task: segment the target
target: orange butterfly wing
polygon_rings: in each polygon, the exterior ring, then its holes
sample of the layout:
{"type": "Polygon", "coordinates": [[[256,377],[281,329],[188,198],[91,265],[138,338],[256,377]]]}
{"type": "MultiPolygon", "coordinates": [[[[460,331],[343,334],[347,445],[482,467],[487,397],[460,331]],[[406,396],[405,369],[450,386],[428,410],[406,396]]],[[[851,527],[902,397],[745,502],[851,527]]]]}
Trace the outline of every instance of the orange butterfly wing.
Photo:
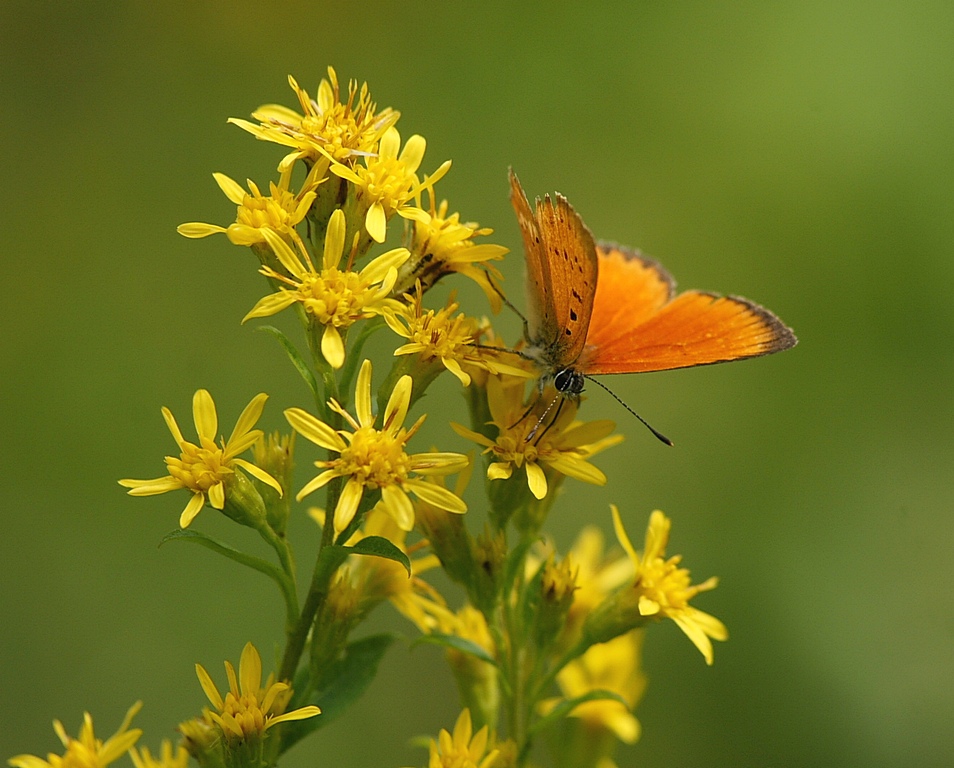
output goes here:
{"type": "Polygon", "coordinates": [[[555,203],[549,196],[536,201],[536,210],[532,211],[517,176],[510,170],[511,199],[523,237],[527,268],[529,351],[551,374],[573,364],[584,350],[596,291],[598,264],[594,239],[585,224],[563,196],[557,194],[555,203]]]}
{"type": "Polygon", "coordinates": [[[662,267],[636,251],[601,243],[598,247],[600,272],[585,352],[578,365],[584,374],[632,373],[656,371],[724,362],[768,354],[792,347],[798,342],[793,332],[768,310],[744,298],[690,290],[673,298],[674,281],[662,267]]]}

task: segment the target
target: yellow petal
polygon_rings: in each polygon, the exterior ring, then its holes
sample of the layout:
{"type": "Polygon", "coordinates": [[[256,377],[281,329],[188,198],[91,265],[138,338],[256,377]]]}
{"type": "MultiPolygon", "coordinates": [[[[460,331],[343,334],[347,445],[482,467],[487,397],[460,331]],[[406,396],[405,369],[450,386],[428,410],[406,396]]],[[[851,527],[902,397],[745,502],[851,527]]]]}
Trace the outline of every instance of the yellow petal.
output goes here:
{"type": "Polygon", "coordinates": [[[487,472],[487,478],[490,480],[503,479],[507,479],[512,476],[513,466],[508,462],[496,462],[489,464],[487,472]]]}
{"type": "Polygon", "coordinates": [[[202,665],[196,663],[195,669],[202,688],[210,702],[216,709],[221,710],[224,704],[223,698],[212,680],[210,676],[202,665]]]}
{"type": "Polygon", "coordinates": [[[335,369],[340,369],[343,365],[345,357],[345,350],[343,341],[337,328],[332,323],[325,326],[321,341],[321,352],[326,361],[335,369]]]}
{"type": "Polygon", "coordinates": [[[329,221],[324,243],[323,265],[325,269],[336,268],[340,262],[344,247],[346,224],[344,213],[340,209],[336,209],[332,214],[329,221]]]}
{"type": "Polygon", "coordinates": [[[222,191],[231,202],[237,205],[243,205],[247,193],[239,184],[225,174],[219,173],[213,173],[213,177],[222,191]]]}
{"type": "Polygon", "coordinates": [[[455,422],[451,422],[450,425],[453,430],[459,435],[465,438],[487,447],[491,447],[495,445],[495,443],[487,437],[479,433],[469,429],[455,422]]]}
{"type": "Polygon", "coordinates": [[[253,695],[257,696],[261,687],[262,673],[261,659],[257,649],[248,641],[243,649],[240,659],[239,667],[240,689],[243,695],[253,695]]]}
{"type": "Polygon", "coordinates": [[[417,171],[423,159],[426,148],[426,141],[423,136],[415,134],[408,139],[400,155],[400,157],[409,173],[413,173],[417,171]]]}
{"type": "Polygon", "coordinates": [[[208,501],[211,506],[218,510],[223,510],[225,503],[225,493],[224,484],[220,481],[210,487],[207,492],[208,501]]]}
{"type": "Polygon", "coordinates": [[[391,126],[384,133],[379,143],[379,157],[383,159],[386,158],[397,158],[400,145],[400,133],[395,127],[391,126]]]}
{"type": "Polygon", "coordinates": [[[705,633],[695,622],[689,621],[677,614],[671,617],[674,621],[703,655],[706,661],[707,665],[712,665],[714,661],[714,657],[712,644],[709,638],[705,633]]]}
{"type": "Polygon", "coordinates": [[[409,406],[412,388],[412,377],[404,374],[399,380],[392,391],[385,409],[384,421],[382,429],[392,434],[396,434],[403,425],[409,406]]]}
{"type": "Polygon", "coordinates": [[[339,452],[347,447],[347,443],[332,428],[309,413],[299,408],[285,409],[284,413],[290,425],[298,432],[307,439],[326,449],[339,452]]]}
{"type": "Polygon", "coordinates": [[[290,274],[300,279],[306,272],[305,267],[297,255],[281,236],[269,228],[264,228],[260,230],[263,236],[276,257],[290,274]]]}
{"type": "Polygon", "coordinates": [[[371,396],[372,374],[372,362],[366,358],[362,363],[356,382],[355,397],[355,407],[359,425],[370,428],[374,423],[374,416],[372,410],[371,396]]]}
{"type": "Polygon", "coordinates": [[[204,389],[196,390],[193,400],[193,413],[195,426],[200,440],[215,442],[217,434],[217,418],[214,403],[209,392],[204,389]]]}
{"type": "Polygon", "coordinates": [[[129,488],[128,495],[135,496],[148,496],[155,495],[179,489],[184,487],[181,481],[171,476],[168,476],[151,480],[122,479],[118,481],[121,486],[129,488]]]}
{"type": "Polygon", "coordinates": [[[442,357],[441,360],[446,369],[452,373],[465,387],[470,385],[471,381],[471,377],[465,372],[463,370],[460,365],[455,359],[447,357],[442,357]]]}
{"type": "Polygon", "coordinates": [[[164,419],[178,446],[183,446],[186,442],[182,434],[172,413],[167,407],[163,406],[161,412],[164,419]]]}
{"type": "Polygon", "coordinates": [[[205,502],[205,496],[202,492],[194,494],[180,516],[179,524],[182,529],[187,528],[203,507],[205,502]]]}
{"type": "Polygon", "coordinates": [[[452,513],[462,514],[467,511],[467,504],[449,490],[436,484],[418,480],[410,479],[405,482],[405,487],[423,501],[434,506],[452,513]]]}
{"type": "Polygon", "coordinates": [[[615,533],[620,544],[629,557],[629,558],[637,568],[639,567],[640,559],[633,546],[630,539],[623,526],[619,512],[616,505],[610,504],[615,533]]]}
{"type": "Polygon", "coordinates": [[[310,481],[300,490],[296,496],[296,500],[300,501],[305,497],[311,493],[327,484],[333,478],[341,475],[337,470],[329,469],[315,477],[310,481]]]}
{"type": "Polygon", "coordinates": [[[386,486],[381,489],[382,493],[382,501],[387,511],[401,530],[407,531],[413,530],[415,519],[413,505],[405,492],[397,486],[386,486]]]}
{"type": "Polygon", "coordinates": [[[365,225],[368,233],[377,243],[383,243],[386,236],[386,225],[387,221],[386,214],[382,205],[380,202],[374,202],[367,211],[365,225]]]}
{"type": "Polygon", "coordinates": [[[241,467],[257,479],[276,490],[280,497],[283,496],[283,490],[281,486],[269,473],[248,461],[238,458],[234,458],[233,463],[241,467]]]}
{"type": "Polygon", "coordinates": [[[276,314],[294,303],[297,299],[295,292],[281,289],[277,292],[266,296],[259,300],[256,304],[242,319],[243,324],[248,320],[253,318],[270,316],[276,314]]]}
{"type": "Polygon", "coordinates": [[[240,415],[237,421],[234,429],[227,442],[228,445],[251,430],[261,416],[265,403],[268,399],[268,395],[264,393],[258,393],[249,403],[240,415]]]}
{"type": "Polygon", "coordinates": [[[547,493],[547,481],[544,472],[540,466],[533,462],[527,462],[525,465],[529,487],[533,495],[538,499],[544,499],[547,493]]]}
{"type": "Polygon", "coordinates": [[[343,489],[334,513],[334,524],[335,532],[339,533],[345,529],[352,521],[356,513],[363,494],[364,488],[361,483],[352,478],[348,480],[343,489]]]}
{"type": "Polygon", "coordinates": [[[185,237],[192,239],[197,239],[206,237],[213,234],[222,233],[227,233],[227,229],[223,227],[215,225],[199,222],[190,222],[181,224],[177,228],[177,232],[185,237]]]}

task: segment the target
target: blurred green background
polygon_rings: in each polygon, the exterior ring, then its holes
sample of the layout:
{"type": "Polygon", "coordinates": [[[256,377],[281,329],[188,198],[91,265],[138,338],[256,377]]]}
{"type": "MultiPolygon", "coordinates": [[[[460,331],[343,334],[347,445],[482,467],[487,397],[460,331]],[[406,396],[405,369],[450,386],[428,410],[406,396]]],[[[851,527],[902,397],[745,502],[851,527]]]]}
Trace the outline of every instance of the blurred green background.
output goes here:
{"type": "MultiPolygon", "coordinates": [[[[74,736],[86,708],[107,737],[133,700],[146,701],[138,722],[152,751],[203,703],[192,665],[201,661],[223,685],[222,663],[252,639],[269,662],[280,636],[281,611],[271,583],[201,549],[155,545],[174,525],[187,496],[128,499],[115,479],[159,476],[173,444],[158,411],[164,404],[188,424],[192,391],[210,388],[226,431],[255,392],[271,393],[263,425],[279,427],[282,408],[308,401],[274,341],[238,321],[264,291],[250,254],[220,238],[191,243],[174,232],[182,221],[230,222],[234,209],[211,180],[213,170],[266,184],[282,152],[225,123],[271,101],[294,105],[288,72],[313,93],[327,66],[370,83],[377,103],[401,110],[401,134],[427,137],[426,170],[454,159],[440,190],[465,217],[496,228],[495,240],[515,249],[504,270],[519,299],[519,237],[507,197],[506,168],[513,164],[530,195],[561,190],[599,236],[638,246],[663,261],[684,286],[742,294],[773,308],[801,337],[795,351],[745,363],[605,381],[677,444],[664,449],[604,393],[593,391],[584,415],[616,418],[628,442],[595,460],[611,479],[604,489],[568,483],[552,526],[565,546],[583,523],[609,527],[608,503],[617,502],[637,540],[653,507],[674,518],[672,545],[699,579],[719,574],[721,587],[696,602],[731,628],[711,670],[672,624],[652,627],[647,644],[648,693],[638,709],[644,738],[619,752],[620,766],[948,766],[954,763],[954,396],[954,6],[947,2],[460,3],[364,2],[0,3],[4,260],[0,373],[5,477],[0,544],[0,757],[60,749],[49,723],[59,717],[74,736]]],[[[285,766],[421,765],[426,757],[406,740],[454,724],[457,698],[437,649],[396,647],[366,697],[345,717],[289,754],[285,766]]],[[[459,386],[447,376],[428,400],[430,439],[464,448],[445,423],[460,414],[459,386]]],[[[257,546],[206,511],[195,524],[240,545],[257,546]]],[[[373,628],[411,629],[385,607],[373,628]]],[[[302,553],[315,530],[302,518],[293,529],[302,553]]],[[[482,297],[466,289],[472,312],[486,312],[482,297]]],[[[506,316],[500,322],[516,340],[520,324],[506,316]]]]}

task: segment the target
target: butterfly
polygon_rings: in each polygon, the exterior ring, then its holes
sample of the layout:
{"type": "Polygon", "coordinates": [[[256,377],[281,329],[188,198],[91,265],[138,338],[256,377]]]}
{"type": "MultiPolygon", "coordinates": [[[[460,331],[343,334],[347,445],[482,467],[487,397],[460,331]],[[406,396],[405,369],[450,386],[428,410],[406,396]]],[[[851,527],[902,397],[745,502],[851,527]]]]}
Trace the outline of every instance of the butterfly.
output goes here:
{"type": "MultiPolygon", "coordinates": [[[[657,262],[634,249],[596,240],[581,218],[562,195],[537,201],[533,211],[516,175],[510,170],[511,199],[521,231],[526,257],[528,317],[525,321],[526,346],[521,352],[541,369],[541,389],[550,382],[563,398],[577,398],[583,390],[585,381],[590,375],[658,371],[739,360],[778,352],[796,345],[797,337],[774,313],[747,299],[691,289],[676,295],[674,278],[657,262]]],[[[663,442],[672,443],[635,414],[663,442]]]]}

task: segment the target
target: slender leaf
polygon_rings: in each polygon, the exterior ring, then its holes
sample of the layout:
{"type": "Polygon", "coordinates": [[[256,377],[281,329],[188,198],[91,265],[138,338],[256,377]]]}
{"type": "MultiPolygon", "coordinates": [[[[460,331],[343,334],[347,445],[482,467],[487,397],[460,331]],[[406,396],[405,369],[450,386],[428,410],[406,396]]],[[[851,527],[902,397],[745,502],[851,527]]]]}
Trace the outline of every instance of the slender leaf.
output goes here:
{"type": "Polygon", "coordinates": [[[305,381],[317,401],[322,400],[319,388],[318,383],[312,371],[293,344],[283,332],[274,326],[259,326],[257,330],[268,333],[274,336],[283,348],[286,354],[294,366],[305,381]]]}
{"type": "Polygon", "coordinates": [[[163,537],[159,544],[160,547],[170,541],[185,541],[203,546],[241,564],[265,574],[279,583],[284,589],[285,575],[278,567],[260,558],[243,552],[227,544],[200,532],[187,529],[181,529],[172,532],[163,537]]]}
{"type": "Polygon", "coordinates": [[[378,536],[369,536],[360,540],[353,546],[349,548],[349,554],[373,556],[395,561],[403,565],[407,572],[409,577],[411,576],[411,564],[407,555],[398,547],[386,538],[378,536]]]}
{"type": "Polygon", "coordinates": [[[596,689],[578,697],[566,700],[559,704],[545,716],[535,721],[528,730],[528,735],[533,735],[548,727],[557,721],[562,719],[571,713],[577,706],[588,701],[597,700],[612,700],[620,702],[629,710],[629,704],[617,693],[604,689],[596,689]]]}
{"type": "Polygon", "coordinates": [[[412,646],[423,643],[440,645],[474,657],[494,666],[498,666],[496,661],[483,647],[472,641],[458,636],[439,633],[429,633],[415,640],[412,646]]]}

